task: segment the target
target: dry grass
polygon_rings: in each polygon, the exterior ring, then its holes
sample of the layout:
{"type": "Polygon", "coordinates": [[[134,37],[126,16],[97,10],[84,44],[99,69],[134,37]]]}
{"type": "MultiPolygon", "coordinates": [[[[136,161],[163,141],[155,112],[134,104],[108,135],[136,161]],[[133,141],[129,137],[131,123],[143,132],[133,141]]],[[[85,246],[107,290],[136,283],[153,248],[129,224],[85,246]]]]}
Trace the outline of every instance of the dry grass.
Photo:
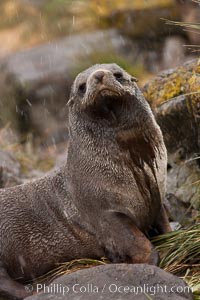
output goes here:
{"type": "Polygon", "coordinates": [[[8,123],[8,125],[0,129],[0,149],[12,153],[19,162],[21,166],[22,171],[25,175],[31,171],[36,170],[40,171],[45,172],[49,171],[54,165],[55,161],[55,149],[50,148],[45,150],[41,149],[35,142],[31,133],[25,139],[21,138],[19,140],[16,134],[12,130],[8,123]]]}
{"type": "Polygon", "coordinates": [[[194,271],[192,274],[189,269],[188,274],[187,272],[183,278],[183,280],[187,282],[187,283],[191,288],[193,292],[194,298],[194,300],[200,300],[200,271],[194,271]]]}
{"type": "Polygon", "coordinates": [[[193,290],[195,300],[200,300],[200,222],[186,229],[182,229],[174,232],[171,232],[153,239],[153,244],[155,245],[161,256],[160,267],[167,271],[176,275],[183,278],[193,290]]]}
{"type": "Polygon", "coordinates": [[[87,259],[81,259],[73,260],[69,262],[66,262],[58,264],[58,266],[54,269],[42,276],[37,278],[36,281],[42,283],[46,282],[50,282],[57,278],[58,277],[63,275],[70,274],[74,272],[79,270],[93,267],[101,265],[104,265],[110,262],[104,258],[101,259],[103,260],[87,259]]]}
{"type": "MultiPolygon", "coordinates": [[[[200,23],[198,22],[181,22],[169,20],[163,19],[166,23],[167,25],[171,25],[183,27],[183,30],[186,31],[191,32],[196,34],[200,34],[200,23]]],[[[193,52],[200,51],[200,46],[198,45],[185,45],[187,48],[193,52]]],[[[197,1],[192,1],[198,3],[200,6],[200,0],[195,0],[197,1]]]]}
{"type": "Polygon", "coordinates": [[[183,229],[165,234],[157,237],[153,239],[153,243],[156,247],[156,249],[160,252],[162,259],[160,263],[160,267],[172,273],[177,274],[181,274],[185,273],[189,269],[200,269],[200,223],[190,227],[187,229],[183,229]]]}

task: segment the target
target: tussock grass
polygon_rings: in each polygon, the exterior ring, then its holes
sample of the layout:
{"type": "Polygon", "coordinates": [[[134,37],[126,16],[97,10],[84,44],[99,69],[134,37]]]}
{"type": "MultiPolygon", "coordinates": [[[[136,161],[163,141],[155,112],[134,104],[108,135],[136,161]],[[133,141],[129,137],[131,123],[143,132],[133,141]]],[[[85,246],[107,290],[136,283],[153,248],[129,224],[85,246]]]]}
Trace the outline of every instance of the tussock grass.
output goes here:
{"type": "Polygon", "coordinates": [[[192,273],[194,274],[188,274],[190,273],[190,269],[187,273],[186,271],[185,277],[184,275],[183,279],[186,283],[187,281],[187,283],[191,288],[193,292],[194,298],[194,300],[200,300],[200,270],[195,272],[192,273]]]}
{"type": "Polygon", "coordinates": [[[153,239],[152,241],[156,248],[160,252],[161,258],[160,267],[167,271],[176,275],[184,279],[188,284],[192,288],[195,300],[200,300],[200,223],[193,225],[186,229],[182,229],[159,236],[153,239]]]}
{"type": "MultiPolygon", "coordinates": [[[[169,272],[179,276],[183,278],[192,289],[195,300],[200,300],[200,223],[198,222],[197,224],[193,225],[186,229],[182,229],[159,236],[153,239],[152,241],[156,248],[160,253],[161,257],[160,267],[169,272]]],[[[171,25],[179,26],[183,27],[185,31],[191,31],[200,34],[200,22],[179,22],[162,19],[166,21],[166,24],[171,25]]],[[[200,45],[185,45],[194,51],[200,51],[200,45]]],[[[193,2],[200,4],[200,0],[193,0],[193,2]]],[[[200,182],[196,180],[196,182],[192,184],[199,184],[200,182]]]]}
{"type": "Polygon", "coordinates": [[[56,268],[55,268],[44,275],[37,278],[36,281],[41,283],[46,282],[50,282],[57,278],[58,277],[63,275],[70,274],[74,272],[79,270],[93,267],[101,265],[104,265],[110,262],[104,258],[101,259],[103,260],[87,259],[80,259],[69,261],[70,262],[59,263],[56,268]]]}
{"type": "MultiPolygon", "coordinates": [[[[172,25],[179,26],[184,28],[184,31],[187,31],[192,32],[196,34],[200,34],[200,23],[198,22],[187,22],[175,21],[169,20],[162,18],[161,19],[165,21],[167,25],[172,25]]],[[[183,45],[189,47],[187,48],[193,51],[193,52],[200,51],[200,46],[198,45],[183,45]]],[[[198,3],[200,6],[200,0],[193,0],[193,2],[198,3]]]]}
{"type": "Polygon", "coordinates": [[[188,229],[182,229],[162,235],[157,237],[153,239],[153,243],[156,247],[156,248],[160,253],[162,258],[160,263],[160,267],[174,274],[182,274],[188,270],[189,268],[192,269],[200,268],[200,223],[189,227],[188,229]]]}
{"type": "Polygon", "coordinates": [[[177,25],[183,27],[194,29],[200,30],[200,23],[190,22],[182,22],[174,21],[163,19],[164,20],[165,20],[167,25],[177,25]]]}

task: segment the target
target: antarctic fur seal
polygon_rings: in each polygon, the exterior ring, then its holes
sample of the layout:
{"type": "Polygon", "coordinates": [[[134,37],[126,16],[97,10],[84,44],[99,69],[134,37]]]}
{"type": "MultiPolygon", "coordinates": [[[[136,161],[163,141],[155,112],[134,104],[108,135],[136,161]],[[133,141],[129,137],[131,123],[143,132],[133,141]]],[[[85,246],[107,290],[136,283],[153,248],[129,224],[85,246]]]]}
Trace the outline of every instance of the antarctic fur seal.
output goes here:
{"type": "Polygon", "coordinates": [[[136,84],[136,80],[116,64],[103,64],[93,66],[78,75],[73,84],[69,101],[69,147],[65,165],[55,172],[40,179],[7,189],[0,190],[0,292],[19,299],[23,298],[28,295],[21,283],[43,274],[59,262],[80,258],[99,258],[106,255],[112,262],[147,263],[155,263],[155,254],[147,237],[150,230],[159,233],[164,233],[170,229],[162,203],[165,191],[167,157],[162,135],[149,106],[136,84]]]}

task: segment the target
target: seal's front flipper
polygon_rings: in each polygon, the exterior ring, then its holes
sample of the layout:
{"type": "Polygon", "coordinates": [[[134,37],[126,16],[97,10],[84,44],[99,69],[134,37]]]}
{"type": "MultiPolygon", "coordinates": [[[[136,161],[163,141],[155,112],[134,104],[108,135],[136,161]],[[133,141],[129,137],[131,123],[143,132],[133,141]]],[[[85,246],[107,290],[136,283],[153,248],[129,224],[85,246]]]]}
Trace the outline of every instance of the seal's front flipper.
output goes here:
{"type": "Polygon", "coordinates": [[[146,236],[134,225],[132,225],[132,230],[134,237],[134,241],[132,246],[133,256],[132,263],[146,263],[152,265],[158,265],[160,260],[159,254],[158,253],[153,246],[146,236]]]}
{"type": "Polygon", "coordinates": [[[11,279],[2,263],[0,263],[0,296],[5,297],[7,298],[5,299],[13,299],[11,300],[17,299],[15,300],[23,299],[31,295],[31,293],[30,291],[26,291],[25,287],[21,284],[11,279]]]}
{"type": "Polygon", "coordinates": [[[153,246],[146,236],[138,228],[126,215],[119,213],[110,214],[108,220],[101,223],[101,225],[105,224],[104,227],[104,235],[98,240],[103,240],[104,242],[105,256],[110,260],[115,263],[144,263],[156,265],[159,263],[159,256],[157,251],[153,247],[153,246]]]}
{"type": "Polygon", "coordinates": [[[150,234],[151,237],[158,235],[173,231],[172,230],[168,219],[168,218],[166,210],[164,206],[163,204],[156,220],[155,224],[153,226],[154,234],[150,234]]]}

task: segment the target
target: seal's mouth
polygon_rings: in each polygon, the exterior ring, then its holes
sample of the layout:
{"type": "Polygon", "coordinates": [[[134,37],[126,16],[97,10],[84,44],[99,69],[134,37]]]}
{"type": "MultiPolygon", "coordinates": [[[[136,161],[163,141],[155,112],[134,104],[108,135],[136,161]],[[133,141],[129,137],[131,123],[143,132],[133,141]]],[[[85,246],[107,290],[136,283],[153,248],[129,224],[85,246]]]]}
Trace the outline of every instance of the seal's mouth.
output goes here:
{"type": "Polygon", "coordinates": [[[93,104],[91,108],[92,113],[98,118],[105,119],[112,119],[117,120],[125,103],[124,95],[121,94],[123,93],[118,93],[115,91],[104,89],[99,92],[95,98],[93,104]]]}

